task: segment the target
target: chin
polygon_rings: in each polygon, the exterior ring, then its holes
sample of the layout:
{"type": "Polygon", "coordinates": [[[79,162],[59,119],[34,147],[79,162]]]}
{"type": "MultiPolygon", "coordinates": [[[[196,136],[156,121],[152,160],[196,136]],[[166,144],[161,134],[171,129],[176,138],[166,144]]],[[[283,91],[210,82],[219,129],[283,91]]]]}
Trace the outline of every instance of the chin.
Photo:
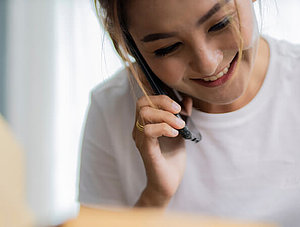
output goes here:
{"type": "Polygon", "coordinates": [[[235,102],[245,94],[248,86],[249,84],[249,76],[246,76],[246,74],[237,74],[235,80],[225,88],[218,91],[214,94],[209,97],[207,97],[207,102],[218,105],[227,105],[232,104],[235,102]]]}
{"type": "Polygon", "coordinates": [[[215,97],[209,97],[211,98],[204,100],[203,98],[202,100],[208,103],[216,105],[226,105],[234,103],[240,96],[241,98],[241,94],[232,96],[227,97],[229,96],[215,97]]]}
{"type": "Polygon", "coordinates": [[[214,105],[228,105],[233,103],[239,99],[245,92],[246,90],[246,86],[236,86],[235,88],[229,87],[228,89],[218,92],[219,93],[215,92],[214,94],[198,96],[199,97],[195,97],[196,99],[201,100],[207,103],[214,105]]]}

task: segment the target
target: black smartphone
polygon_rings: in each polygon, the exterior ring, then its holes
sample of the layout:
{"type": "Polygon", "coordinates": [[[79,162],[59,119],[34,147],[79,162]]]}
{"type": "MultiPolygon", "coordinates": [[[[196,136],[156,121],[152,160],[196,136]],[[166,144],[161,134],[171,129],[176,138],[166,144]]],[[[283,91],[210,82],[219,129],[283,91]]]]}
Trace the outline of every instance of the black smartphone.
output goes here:
{"type": "MultiPolygon", "coordinates": [[[[149,83],[153,90],[156,95],[167,95],[171,97],[175,101],[180,104],[181,99],[180,101],[178,95],[178,94],[179,93],[174,90],[172,95],[170,94],[172,89],[171,89],[166,85],[156,76],[147,63],[139,51],[132,37],[128,31],[124,31],[125,38],[128,46],[133,56],[145,75],[149,83]]],[[[202,137],[199,131],[195,132],[190,130],[186,125],[184,128],[178,130],[181,136],[185,139],[193,141],[197,144],[202,138],[202,137]]],[[[179,114],[175,114],[175,116],[182,119],[181,115],[179,114]]],[[[189,118],[190,124],[194,125],[193,124],[189,118]]]]}

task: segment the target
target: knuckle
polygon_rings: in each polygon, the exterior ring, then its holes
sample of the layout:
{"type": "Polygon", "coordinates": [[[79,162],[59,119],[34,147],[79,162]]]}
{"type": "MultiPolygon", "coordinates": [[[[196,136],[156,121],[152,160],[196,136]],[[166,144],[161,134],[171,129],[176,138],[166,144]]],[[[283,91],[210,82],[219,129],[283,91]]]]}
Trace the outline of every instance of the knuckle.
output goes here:
{"type": "Polygon", "coordinates": [[[137,100],[137,107],[141,107],[144,102],[144,98],[146,98],[144,96],[140,98],[137,100]]]}
{"type": "Polygon", "coordinates": [[[149,107],[144,107],[140,109],[140,113],[139,113],[142,119],[144,119],[148,116],[150,109],[149,107]]]}
{"type": "Polygon", "coordinates": [[[163,103],[167,103],[171,100],[170,99],[167,95],[163,95],[162,94],[161,99],[163,103]]]}
{"type": "Polygon", "coordinates": [[[166,95],[161,95],[159,98],[159,102],[158,107],[161,109],[168,109],[170,105],[171,101],[171,98],[166,95]]]}
{"type": "Polygon", "coordinates": [[[168,100],[169,97],[166,95],[161,95],[161,98],[164,100],[168,100]]]}
{"type": "MultiPolygon", "coordinates": [[[[147,105],[148,105],[148,99],[145,95],[141,97],[137,100],[137,105],[140,107],[147,105]]],[[[150,98],[149,95],[148,97],[150,98]]]]}
{"type": "Polygon", "coordinates": [[[152,129],[151,125],[148,124],[144,126],[144,134],[148,136],[151,135],[152,131],[152,129]]]}

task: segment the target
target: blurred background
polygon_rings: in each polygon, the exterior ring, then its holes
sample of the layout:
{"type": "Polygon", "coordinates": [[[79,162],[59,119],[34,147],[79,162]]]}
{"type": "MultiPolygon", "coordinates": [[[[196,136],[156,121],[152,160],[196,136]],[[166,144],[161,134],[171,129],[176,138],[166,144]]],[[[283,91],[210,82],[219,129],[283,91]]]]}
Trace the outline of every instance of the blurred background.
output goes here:
{"type": "MultiPolygon", "coordinates": [[[[0,0],[0,112],[9,123],[17,139],[22,145],[24,150],[26,169],[26,197],[28,205],[35,214],[38,226],[49,226],[57,225],[77,215],[79,205],[76,200],[77,196],[79,154],[82,129],[89,101],[89,93],[92,88],[122,67],[122,63],[116,55],[108,38],[104,35],[95,13],[93,0],[0,0]]],[[[300,13],[300,0],[262,0],[262,10],[255,2],[255,7],[262,33],[281,39],[300,44],[300,33],[299,29],[300,13]]]]}

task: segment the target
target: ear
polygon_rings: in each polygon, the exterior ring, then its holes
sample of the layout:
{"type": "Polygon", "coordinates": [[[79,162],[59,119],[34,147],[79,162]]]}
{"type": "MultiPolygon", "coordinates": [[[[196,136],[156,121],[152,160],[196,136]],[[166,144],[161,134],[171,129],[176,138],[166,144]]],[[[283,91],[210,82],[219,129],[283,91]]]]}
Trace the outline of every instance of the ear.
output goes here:
{"type": "Polygon", "coordinates": [[[253,3],[257,1],[256,0],[252,0],[253,3]]]}

